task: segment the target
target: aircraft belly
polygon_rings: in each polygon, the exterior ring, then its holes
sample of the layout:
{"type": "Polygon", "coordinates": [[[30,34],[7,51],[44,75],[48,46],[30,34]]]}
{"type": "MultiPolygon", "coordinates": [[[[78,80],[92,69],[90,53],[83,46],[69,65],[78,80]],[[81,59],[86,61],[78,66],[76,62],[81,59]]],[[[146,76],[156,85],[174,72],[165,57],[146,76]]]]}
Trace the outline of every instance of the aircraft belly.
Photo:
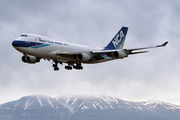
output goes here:
{"type": "Polygon", "coordinates": [[[115,60],[113,58],[109,57],[106,58],[98,60],[93,60],[85,64],[92,64],[105,62],[112,60],[115,60]]]}

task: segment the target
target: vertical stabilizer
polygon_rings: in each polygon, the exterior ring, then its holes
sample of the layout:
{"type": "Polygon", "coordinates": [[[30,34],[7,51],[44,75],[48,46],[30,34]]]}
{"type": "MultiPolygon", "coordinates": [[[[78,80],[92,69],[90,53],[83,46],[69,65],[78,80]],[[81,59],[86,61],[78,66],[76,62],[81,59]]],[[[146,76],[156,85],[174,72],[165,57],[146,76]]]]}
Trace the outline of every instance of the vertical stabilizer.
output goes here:
{"type": "Polygon", "coordinates": [[[119,31],[114,37],[111,41],[105,48],[106,50],[119,49],[123,49],[123,47],[125,42],[126,34],[127,36],[128,27],[122,27],[119,31]]]}

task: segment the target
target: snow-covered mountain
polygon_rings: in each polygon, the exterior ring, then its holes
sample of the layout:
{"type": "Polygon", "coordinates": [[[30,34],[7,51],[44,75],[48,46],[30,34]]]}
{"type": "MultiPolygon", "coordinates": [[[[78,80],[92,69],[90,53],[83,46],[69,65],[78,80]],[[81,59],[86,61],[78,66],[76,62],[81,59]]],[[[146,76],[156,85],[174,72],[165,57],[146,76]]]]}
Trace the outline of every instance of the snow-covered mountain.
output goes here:
{"type": "Polygon", "coordinates": [[[141,120],[147,119],[150,120],[170,120],[168,119],[176,120],[180,120],[180,106],[175,105],[167,103],[154,101],[141,101],[127,100],[118,98],[111,96],[61,96],[53,98],[48,96],[42,95],[34,95],[30,96],[23,97],[18,100],[10,102],[0,105],[0,120],[25,120],[23,119],[30,120],[85,120],[83,119],[90,120],[101,120],[99,119],[107,120],[111,119],[112,120],[117,120],[121,119],[132,120],[136,119],[141,120]]]}

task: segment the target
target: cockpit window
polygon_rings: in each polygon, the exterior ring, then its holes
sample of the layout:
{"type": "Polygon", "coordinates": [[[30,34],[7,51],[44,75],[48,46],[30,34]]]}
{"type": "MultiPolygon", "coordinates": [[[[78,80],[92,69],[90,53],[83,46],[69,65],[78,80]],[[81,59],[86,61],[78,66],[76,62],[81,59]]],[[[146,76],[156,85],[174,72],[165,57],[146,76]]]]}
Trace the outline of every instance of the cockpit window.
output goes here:
{"type": "Polygon", "coordinates": [[[22,33],[21,37],[29,37],[27,35],[23,35],[22,33]]]}

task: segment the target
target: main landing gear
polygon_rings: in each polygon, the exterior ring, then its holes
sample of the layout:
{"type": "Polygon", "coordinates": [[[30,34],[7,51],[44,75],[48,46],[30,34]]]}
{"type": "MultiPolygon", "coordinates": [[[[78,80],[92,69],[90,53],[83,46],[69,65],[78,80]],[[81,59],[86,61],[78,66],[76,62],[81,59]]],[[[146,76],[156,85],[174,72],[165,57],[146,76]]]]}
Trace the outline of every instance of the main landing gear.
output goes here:
{"type": "Polygon", "coordinates": [[[82,63],[76,63],[76,65],[72,67],[77,70],[82,70],[83,68],[81,64],[82,63]]]}
{"type": "Polygon", "coordinates": [[[69,65],[64,67],[66,68],[64,69],[71,70],[72,70],[72,67],[69,65]]]}
{"type": "MultiPolygon", "coordinates": [[[[73,68],[77,70],[82,70],[83,68],[81,64],[82,63],[76,63],[76,65],[73,65],[73,68]]],[[[72,66],[70,64],[67,66],[65,66],[65,69],[70,70],[72,70],[72,66]]]]}
{"type": "Polygon", "coordinates": [[[59,69],[57,60],[52,66],[54,67],[54,71],[58,71],[59,69]]]}
{"type": "MultiPolygon", "coordinates": [[[[68,66],[65,66],[65,69],[70,70],[72,70],[72,68],[78,70],[82,70],[83,68],[81,63],[74,63],[76,64],[72,63],[68,63],[68,66]]],[[[56,61],[54,61],[54,64],[52,66],[54,67],[54,71],[58,71],[59,70],[58,63],[62,64],[62,62],[56,61]]]]}

